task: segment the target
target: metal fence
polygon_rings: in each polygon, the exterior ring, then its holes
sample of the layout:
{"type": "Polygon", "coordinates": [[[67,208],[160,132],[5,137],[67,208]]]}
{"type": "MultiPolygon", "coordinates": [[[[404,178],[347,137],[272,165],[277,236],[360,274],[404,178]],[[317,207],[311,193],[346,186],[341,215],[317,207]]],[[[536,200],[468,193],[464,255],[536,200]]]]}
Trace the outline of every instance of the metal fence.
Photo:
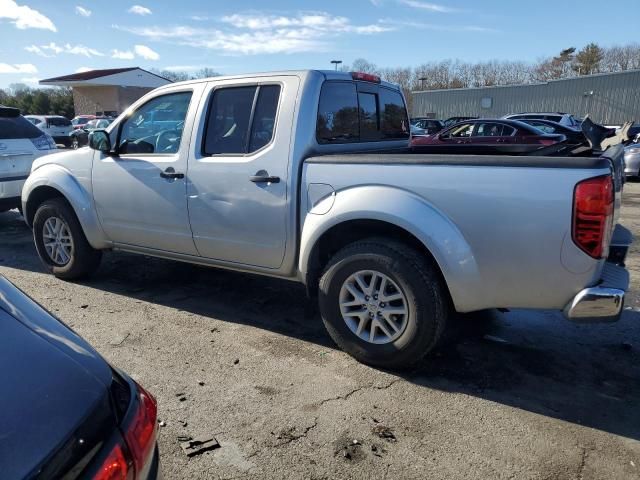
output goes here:
{"type": "Polygon", "coordinates": [[[591,75],[536,84],[460,89],[436,90],[412,92],[413,106],[412,116],[427,116],[444,119],[455,116],[497,117],[511,113],[526,112],[566,112],[582,117],[588,114],[594,121],[604,124],[619,124],[629,120],[640,121],[640,70],[631,70],[623,72],[591,75]]]}

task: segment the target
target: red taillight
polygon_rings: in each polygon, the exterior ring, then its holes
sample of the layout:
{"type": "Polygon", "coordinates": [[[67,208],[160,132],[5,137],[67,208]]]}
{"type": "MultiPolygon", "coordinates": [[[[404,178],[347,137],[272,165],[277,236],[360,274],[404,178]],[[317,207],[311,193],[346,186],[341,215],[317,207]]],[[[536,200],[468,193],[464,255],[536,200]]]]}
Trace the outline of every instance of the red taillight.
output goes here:
{"type": "Polygon", "coordinates": [[[136,383],[138,390],[138,406],[133,419],[126,429],[125,438],[132,455],[137,472],[140,472],[144,466],[152,450],[155,446],[155,441],[157,425],[157,404],[153,396],[136,383]]]}
{"type": "Polygon", "coordinates": [[[129,464],[123,451],[121,445],[117,444],[115,446],[103,463],[93,480],[132,480],[134,476],[133,474],[133,470],[129,468],[129,464]]]}
{"type": "Polygon", "coordinates": [[[543,145],[548,146],[552,145],[558,142],[558,140],[556,139],[543,138],[539,140],[539,143],[543,145]]]}
{"type": "Polygon", "coordinates": [[[576,185],[574,193],[573,225],[572,232],[573,242],[593,258],[601,258],[605,253],[609,245],[612,227],[614,204],[614,197],[613,184],[611,174],[582,181],[576,185]]]}
{"type": "Polygon", "coordinates": [[[380,83],[381,81],[380,77],[376,76],[376,75],[360,72],[351,72],[352,79],[355,80],[370,82],[375,83],[380,83]]]}

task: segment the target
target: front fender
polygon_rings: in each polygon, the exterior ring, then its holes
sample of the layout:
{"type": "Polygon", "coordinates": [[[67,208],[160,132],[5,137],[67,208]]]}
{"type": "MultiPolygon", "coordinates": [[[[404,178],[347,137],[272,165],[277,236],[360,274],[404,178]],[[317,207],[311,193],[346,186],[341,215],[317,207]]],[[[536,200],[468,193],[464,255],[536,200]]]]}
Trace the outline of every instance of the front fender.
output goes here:
{"type": "Polygon", "coordinates": [[[110,247],[98,220],[90,192],[87,187],[90,186],[90,171],[87,176],[79,179],[63,166],[55,164],[46,164],[33,171],[25,182],[22,192],[22,205],[27,223],[31,226],[33,215],[29,215],[30,209],[34,208],[33,201],[38,198],[42,189],[54,189],[66,199],[73,209],[91,246],[97,249],[102,249],[110,247]]]}
{"type": "Polygon", "coordinates": [[[324,202],[333,202],[327,213],[320,215],[308,212],[305,216],[301,234],[301,247],[298,268],[304,279],[307,275],[313,249],[324,233],[336,225],[353,220],[375,220],[389,223],[401,228],[413,235],[430,251],[440,268],[457,311],[469,311],[475,309],[472,292],[477,292],[481,284],[479,270],[471,248],[458,228],[443,213],[420,197],[403,189],[385,186],[360,186],[339,191],[316,204],[313,211],[327,211],[319,207],[324,202]]]}

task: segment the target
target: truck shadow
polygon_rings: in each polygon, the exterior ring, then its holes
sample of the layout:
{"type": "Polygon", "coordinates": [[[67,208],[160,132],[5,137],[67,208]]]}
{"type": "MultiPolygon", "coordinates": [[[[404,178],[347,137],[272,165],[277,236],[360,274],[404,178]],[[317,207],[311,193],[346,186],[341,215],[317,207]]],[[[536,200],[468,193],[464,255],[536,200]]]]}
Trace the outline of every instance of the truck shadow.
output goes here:
{"type": "MultiPolygon", "coordinates": [[[[412,370],[400,375],[409,382],[427,388],[469,395],[538,414],[640,440],[640,313],[628,309],[616,325],[575,325],[565,321],[557,312],[492,312],[456,317],[457,330],[451,340],[412,370]]],[[[231,323],[248,325],[317,344],[329,349],[337,348],[326,333],[313,303],[308,301],[303,287],[290,282],[201,267],[153,258],[118,253],[105,255],[102,266],[95,276],[81,283],[93,288],[231,323]]],[[[43,272],[28,230],[16,215],[0,214],[0,267],[43,272]]]]}

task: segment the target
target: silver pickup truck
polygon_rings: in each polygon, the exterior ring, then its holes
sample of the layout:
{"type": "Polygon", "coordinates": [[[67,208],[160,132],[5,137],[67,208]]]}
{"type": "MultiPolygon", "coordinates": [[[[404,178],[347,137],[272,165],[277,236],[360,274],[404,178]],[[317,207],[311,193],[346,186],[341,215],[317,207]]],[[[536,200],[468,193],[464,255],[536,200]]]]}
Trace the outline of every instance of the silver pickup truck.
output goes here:
{"type": "Polygon", "coordinates": [[[615,228],[622,186],[621,148],[611,147],[604,155],[578,158],[533,156],[458,156],[413,154],[408,150],[409,124],[404,99],[398,87],[367,74],[318,71],[299,71],[213,78],[173,84],[156,89],[132,105],[106,130],[93,131],[88,148],[51,155],[35,162],[22,194],[24,216],[33,229],[36,248],[46,268],[58,277],[71,280],[91,273],[99,266],[102,250],[119,250],[282,278],[304,283],[311,295],[318,297],[322,318],[330,335],[341,348],[362,362],[388,368],[404,367],[421,358],[437,344],[452,314],[491,308],[562,309],[567,318],[580,321],[614,320],[619,317],[629,279],[623,263],[631,237],[622,227],[615,228]]]}

